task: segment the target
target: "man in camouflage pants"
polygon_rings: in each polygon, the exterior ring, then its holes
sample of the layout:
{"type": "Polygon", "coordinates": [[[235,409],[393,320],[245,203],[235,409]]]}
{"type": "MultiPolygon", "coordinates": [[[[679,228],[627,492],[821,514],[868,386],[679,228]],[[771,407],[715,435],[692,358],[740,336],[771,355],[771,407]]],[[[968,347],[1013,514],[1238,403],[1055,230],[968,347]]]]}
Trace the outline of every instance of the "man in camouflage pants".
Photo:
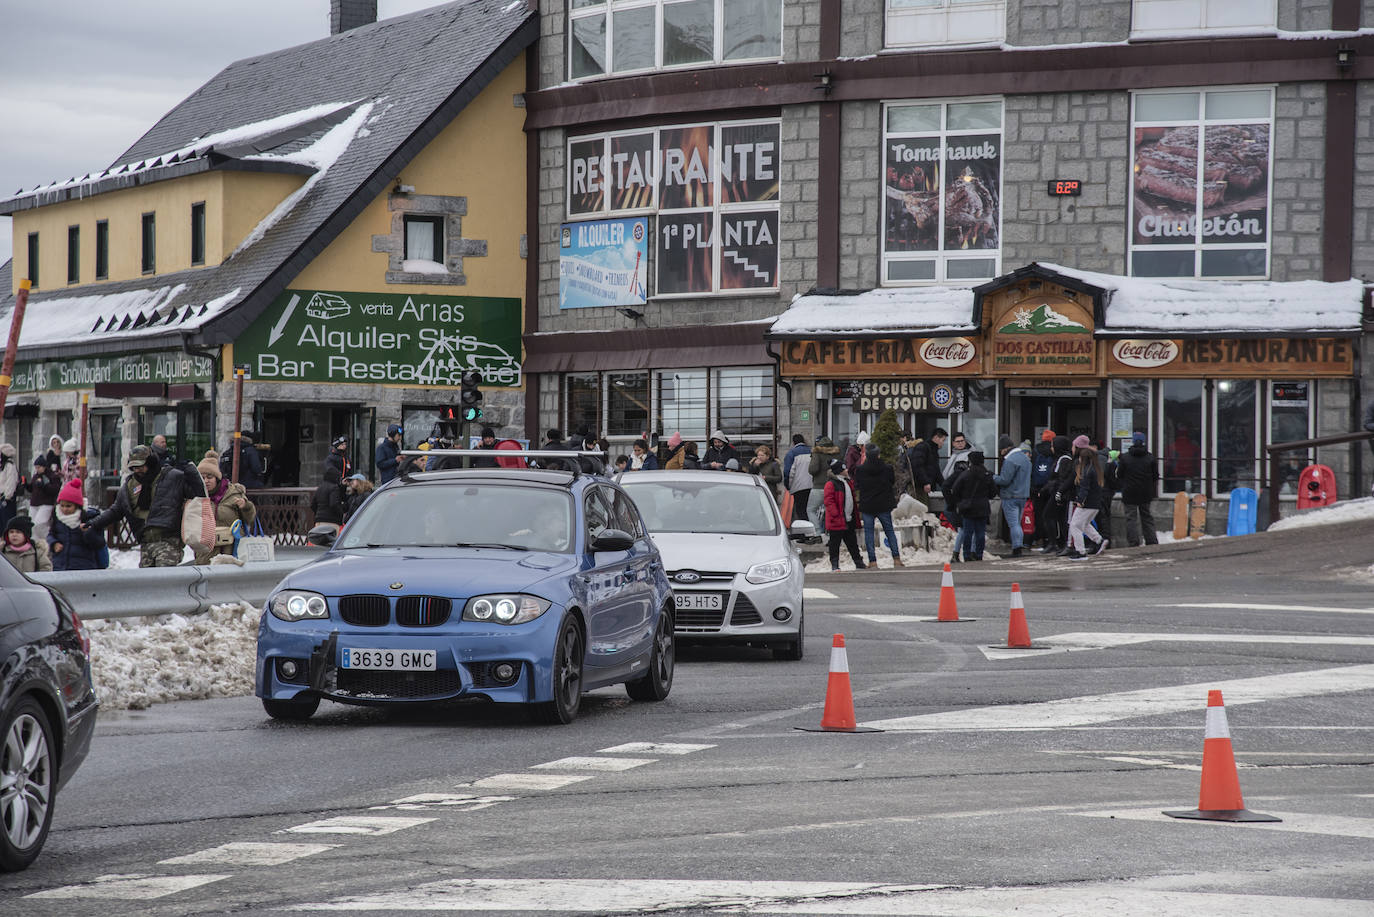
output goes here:
{"type": "Polygon", "coordinates": [[[174,466],[160,467],[159,459],[147,445],[133,447],[127,466],[130,473],[119,489],[114,504],[82,528],[102,528],[126,518],[140,546],[140,567],[162,567],[179,565],[183,557],[185,547],[180,537],[183,506],[189,498],[202,495],[198,479],[193,487],[184,472],[174,466]]]}

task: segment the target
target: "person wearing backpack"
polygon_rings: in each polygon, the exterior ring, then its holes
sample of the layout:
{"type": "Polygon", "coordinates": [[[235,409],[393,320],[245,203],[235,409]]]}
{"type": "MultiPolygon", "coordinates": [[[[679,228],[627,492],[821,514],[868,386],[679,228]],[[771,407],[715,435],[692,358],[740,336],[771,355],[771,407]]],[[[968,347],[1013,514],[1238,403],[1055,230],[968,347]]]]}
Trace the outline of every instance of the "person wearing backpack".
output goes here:
{"type": "Polygon", "coordinates": [[[986,527],[991,514],[990,501],[996,490],[992,475],[986,470],[984,453],[975,450],[968,453],[968,467],[958,474],[946,491],[947,504],[955,507],[961,519],[960,531],[955,543],[955,554],[951,562],[958,561],[958,552],[962,544],[964,562],[982,561],[986,539],[986,527]]]}
{"type": "Polygon", "coordinates": [[[1036,444],[1030,458],[1030,499],[1036,521],[1034,534],[1028,541],[1029,545],[1046,542],[1048,536],[1046,517],[1047,510],[1044,489],[1050,478],[1055,461],[1055,457],[1052,443],[1055,435],[1053,430],[1047,429],[1042,432],[1040,441],[1036,444]]]}
{"type": "Polygon", "coordinates": [[[783,480],[788,491],[793,497],[793,516],[787,523],[807,519],[806,511],[813,481],[809,468],[809,457],[811,450],[802,434],[794,434],[792,446],[786,454],[783,463],[783,480]]]}
{"type": "Polygon", "coordinates": [[[109,556],[103,533],[96,529],[82,527],[82,523],[88,523],[99,515],[98,510],[84,507],[83,493],[79,481],[73,480],[65,484],[58,495],[54,519],[46,538],[49,553],[54,571],[107,569],[109,564],[109,556]]]}
{"type": "Polygon", "coordinates": [[[1041,553],[1058,553],[1065,550],[1068,540],[1068,521],[1070,505],[1077,490],[1074,475],[1074,465],[1070,442],[1067,436],[1055,435],[1052,442],[1055,458],[1050,477],[1041,492],[1045,499],[1044,508],[1045,539],[1046,544],[1041,553]]]}

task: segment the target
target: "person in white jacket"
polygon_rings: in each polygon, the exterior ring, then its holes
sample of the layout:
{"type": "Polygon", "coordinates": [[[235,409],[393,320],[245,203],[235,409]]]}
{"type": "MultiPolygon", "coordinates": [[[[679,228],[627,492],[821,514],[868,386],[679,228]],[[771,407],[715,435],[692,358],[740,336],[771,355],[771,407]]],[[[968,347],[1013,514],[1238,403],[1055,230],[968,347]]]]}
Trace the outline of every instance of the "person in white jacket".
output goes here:
{"type": "Polygon", "coordinates": [[[16,497],[19,480],[16,451],[12,444],[4,443],[0,445],[0,527],[5,525],[17,514],[17,504],[16,497]]]}

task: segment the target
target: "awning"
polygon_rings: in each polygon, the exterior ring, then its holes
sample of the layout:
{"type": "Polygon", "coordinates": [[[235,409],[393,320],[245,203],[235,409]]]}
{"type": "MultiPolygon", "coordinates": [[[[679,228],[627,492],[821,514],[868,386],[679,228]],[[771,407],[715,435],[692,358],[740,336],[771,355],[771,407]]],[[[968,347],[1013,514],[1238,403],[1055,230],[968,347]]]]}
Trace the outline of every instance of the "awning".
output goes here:
{"type": "Polygon", "coordinates": [[[775,362],[767,351],[763,336],[772,319],[762,321],[721,325],[575,332],[539,332],[525,335],[523,373],[581,372],[762,365],[775,362]]]}

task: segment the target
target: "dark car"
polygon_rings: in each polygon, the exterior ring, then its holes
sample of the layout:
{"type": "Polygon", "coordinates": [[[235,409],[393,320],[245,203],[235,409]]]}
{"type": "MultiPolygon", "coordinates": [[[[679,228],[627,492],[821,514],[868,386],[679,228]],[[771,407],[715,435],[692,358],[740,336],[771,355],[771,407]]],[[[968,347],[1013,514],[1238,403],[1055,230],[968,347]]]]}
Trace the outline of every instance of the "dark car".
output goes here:
{"type": "Polygon", "coordinates": [[[60,594],[30,580],[10,565],[0,561],[0,871],[23,870],[36,859],[48,835],[57,795],[87,755],[96,719],[97,703],[91,679],[89,640],[79,618],[60,594]]]}
{"type": "Polygon", "coordinates": [[[605,478],[573,471],[485,468],[403,474],[373,493],[348,522],[326,554],[287,576],[267,600],[258,635],[256,691],[269,715],[282,720],[311,717],[322,698],[349,704],[385,705],[467,698],[528,705],[544,721],[567,724],[576,716],[583,691],[622,683],[634,700],[661,701],[671,688],[675,657],[673,597],[660,556],[627,493],[605,478]]]}

